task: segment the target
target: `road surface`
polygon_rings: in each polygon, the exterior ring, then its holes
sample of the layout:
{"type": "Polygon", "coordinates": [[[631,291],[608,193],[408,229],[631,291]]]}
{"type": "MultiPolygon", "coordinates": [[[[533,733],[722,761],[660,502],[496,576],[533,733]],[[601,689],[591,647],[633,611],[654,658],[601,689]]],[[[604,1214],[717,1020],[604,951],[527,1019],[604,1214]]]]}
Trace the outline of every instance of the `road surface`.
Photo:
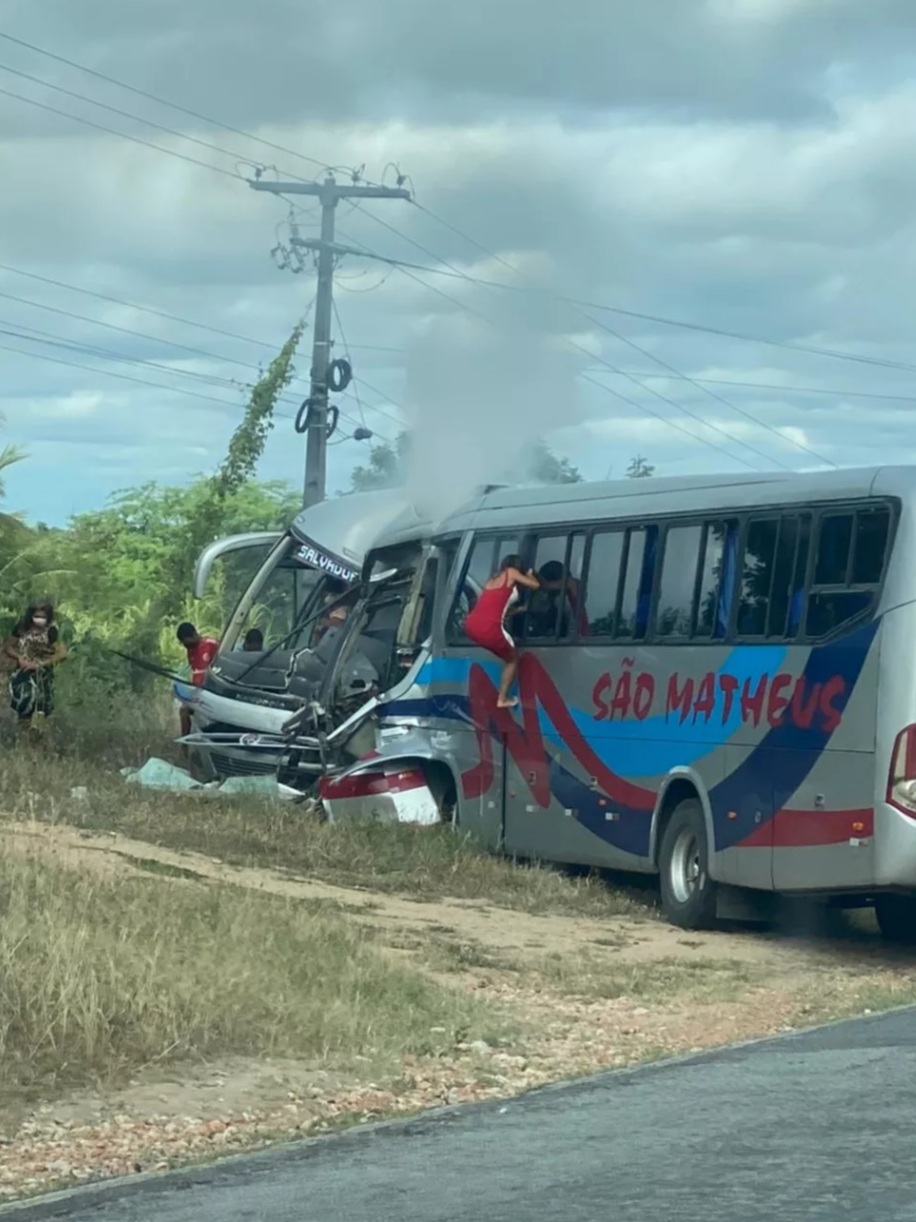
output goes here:
{"type": "Polygon", "coordinates": [[[34,1206],[0,1210],[0,1222],[62,1217],[71,1222],[500,1222],[654,1222],[761,1222],[828,1219],[832,1222],[916,1222],[916,1010],[907,1010],[739,1048],[604,1076],[584,1083],[541,1091],[514,1102],[455,1109],[413,1122],[389,1124],[239,1159],[215,1168],[112,1184],[34,1206]]]}

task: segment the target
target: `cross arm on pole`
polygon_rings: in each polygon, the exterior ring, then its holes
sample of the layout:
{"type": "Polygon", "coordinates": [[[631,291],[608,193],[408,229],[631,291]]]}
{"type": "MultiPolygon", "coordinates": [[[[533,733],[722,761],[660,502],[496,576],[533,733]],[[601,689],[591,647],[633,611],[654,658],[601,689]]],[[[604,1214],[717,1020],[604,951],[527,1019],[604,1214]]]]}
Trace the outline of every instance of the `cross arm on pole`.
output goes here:
{"type": "Polygon", "coordinates": [[[410,201],[412,197],[408,190],[401,188],[391,188],[379,186],[339,185],[334,183],[265,181],[261,180],[249,180],[249,185],[253,190],[276,194],[293,194],[324,197],[335,200],[346,199],[399,199],[410,201]]]}

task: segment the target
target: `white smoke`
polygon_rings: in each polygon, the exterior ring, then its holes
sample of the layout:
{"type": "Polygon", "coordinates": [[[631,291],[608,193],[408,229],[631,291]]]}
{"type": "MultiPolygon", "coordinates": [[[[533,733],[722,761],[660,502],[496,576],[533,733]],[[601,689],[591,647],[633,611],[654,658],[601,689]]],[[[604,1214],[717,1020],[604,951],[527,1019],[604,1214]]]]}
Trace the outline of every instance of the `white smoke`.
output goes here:
{"type": "Polygon", "coordinates": [[[576,387],[576,356],[562,340],[560,310],[547,296],[504,293],[500,301],[491,292],[480,304],[480,314],[464,313],[437,317],[408,349],[408,403],[411,419],[411,441],[406,485],[412,503],[420,514],[437,519],[459,506],[486,483],[518,483],[530,477],[530,463],[536,442],[552,431],[580,420],[576,387]]]}

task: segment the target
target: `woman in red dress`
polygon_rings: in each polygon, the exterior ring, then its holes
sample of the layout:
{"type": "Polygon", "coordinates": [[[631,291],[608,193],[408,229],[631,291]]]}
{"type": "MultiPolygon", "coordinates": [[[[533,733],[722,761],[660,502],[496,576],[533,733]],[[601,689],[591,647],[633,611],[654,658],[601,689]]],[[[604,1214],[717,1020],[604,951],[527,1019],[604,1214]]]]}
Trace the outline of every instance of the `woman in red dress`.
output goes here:
{"type": "Polygon", "coordinates": [[[506,620],[518,598],[518,586],[536,590],[540,584],[533,572],[525,573],[521,570],[521,557],[514,554],[504,558],[497,573],[487,581],[475,605],[465,620],[465,633],[473,643],[488,650],[504,663],[497,702],[497,708],[510,708],[518,703],[517,698],[510,698],[508,692],[517,675],[519,655],[517,647],[506,626],[506,620]]]}

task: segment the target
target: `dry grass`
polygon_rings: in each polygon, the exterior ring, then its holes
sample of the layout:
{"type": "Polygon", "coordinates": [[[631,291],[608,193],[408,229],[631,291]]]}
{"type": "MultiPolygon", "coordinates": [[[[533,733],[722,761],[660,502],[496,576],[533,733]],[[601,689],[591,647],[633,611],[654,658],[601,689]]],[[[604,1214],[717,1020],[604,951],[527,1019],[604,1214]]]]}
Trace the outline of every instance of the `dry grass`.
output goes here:
{"type": "Polygon", "coordinates": [[[555,952],[535,956],[494,950],[474,940],[434,936],[423,941],[415,940],[401,944],[403,949],[414,950],[435,973],[473,973],[484,971],[508,973],[515,977],[519,987],[592,1000],[627,998],[638,1003],[663,1004],[676,997],[697,1004],[732,1001],[747,991],[761,974],[745,961],[706,957],[684,960],[668,957],[641,962],[620,962],[612,955],[598,953],[586,948],[572,954],[555,952]]]}
{"type": "Polygon", "coordinates": [[[70,1084],[95,1080],[111,1083],[154,1062],[223,1055],[282,1056],[327,1060],[365,1056],[378,1065],[410,1053],[425,1055],[446,1051],[473,1032],[494,1030],[486,1007],[466,995],[440,988],[417,971],[387,959],[345,917],[318,914],[299,903],[254,894],[235,888],[163,879],[92,877],[42,860],[0,857],[0,1091],[8,1099],[18,1092],[48,1094],[70,1084]]]}
{"type": "Polygon", "coordinates": [[[558,913],[599,918],[616,915],[651,917],[655,898],[651,884],[609,882],[596,875],[580,875],[517,863],[482,852],[470,839],[447,828],[426,829],[369,822],[323,825],[299,807],[249,796],[223,800],[129,789],[117,772],[69,755],[41,759],[39,782],[34,761],[21,751],[9,758],[0,777],[0,810],[6,817],[58,821],[87,828],[116,831],[173,849],[200,852],[235,865],[280,868],[298,876],[429,900],[446,896],[479,900],[530,913],[558,913]],[[89,801],[72,798],[70,791],[81,786],[89,789],[89,801]]]}

